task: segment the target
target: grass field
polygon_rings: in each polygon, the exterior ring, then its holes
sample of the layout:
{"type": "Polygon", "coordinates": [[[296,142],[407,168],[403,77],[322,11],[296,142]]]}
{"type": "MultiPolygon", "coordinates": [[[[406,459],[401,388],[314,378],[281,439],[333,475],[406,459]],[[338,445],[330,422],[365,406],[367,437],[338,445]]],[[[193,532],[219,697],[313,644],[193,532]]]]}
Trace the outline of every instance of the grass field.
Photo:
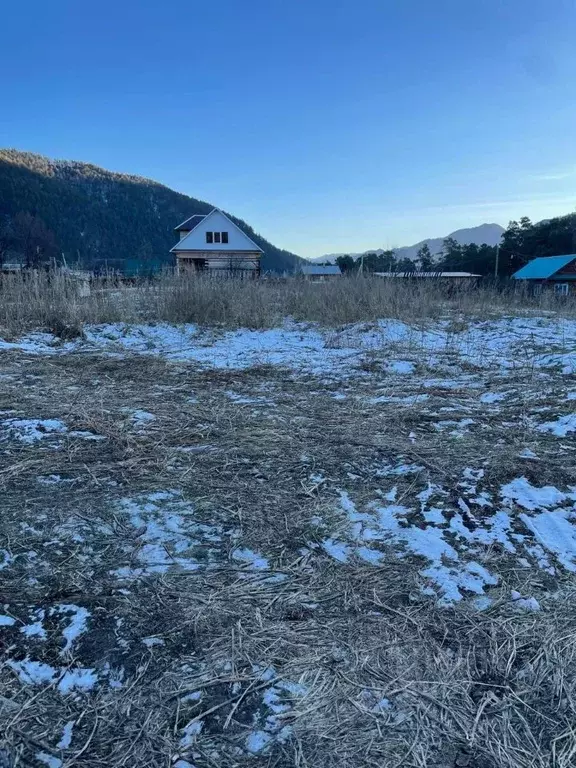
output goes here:
{"type": "Polygon", "coordinates": [[[261,321],[250,324],[242,313],[265,285],[248,286],[240,299],[227,295],[206,326],[164,324],[197,320],[198,305],[180,296],[178,318],[147,299],[152,322],[142,323],[144,297],[139,289],[73,302],[59,322],[48,306],[42,323],[29,305],[10,323],[6,296],[0,358],[0,753],[6,765],[215,767],[265,766],[311,768],[453,768],[567,768],[576,764],[576,463],[576,325],[569,308],[517,307],[492,296],[397,296],[383,309],[384,288],[357,288],[356,304],[337,309],[340,287],[303,295],[274,285],[260,307],[261,321]],[[218,326],[228,300],[235,320],[218,326]],[[123,302],[132,314],[127,325],[117,313],[123,302]],[[333,306],[320,318],[321,300],[333,306]]]}

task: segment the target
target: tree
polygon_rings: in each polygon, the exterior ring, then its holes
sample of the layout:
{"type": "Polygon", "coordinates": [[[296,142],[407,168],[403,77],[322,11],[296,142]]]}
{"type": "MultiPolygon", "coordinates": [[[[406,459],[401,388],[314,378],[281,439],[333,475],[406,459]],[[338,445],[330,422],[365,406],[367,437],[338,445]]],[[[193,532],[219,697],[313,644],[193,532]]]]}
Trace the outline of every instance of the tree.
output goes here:
{"type": "Polygon", "coordinates": [[[434,267],[434,263],[432,255],[429,247],[426,242],[418,251],[416,257],[417,264],[420,270],[426,272],[432,271],[434,267]]]}
{"type": "Polygon", "coordinates": [[[394,249],[390,249],[382,252],[380,257],[381,267],[380,271],[386,272],[390,272],[395,270],[396,266],[396,257],[394,249]]]}
{"type": "Polygon", "coordinates": [[[357,267],[356,263],[352,257],[348,254],[344,255],[336,257],[336,263],[340,268],[341,272],[345,274],[350,273],[357,267]]]}
{"type": "Polygon", "coordinates": [[[49,263],[51,259],[55,257],[57,253],[56,241],[53,233],[41,219],[27,212],[18,212],[12,222],[13,249],[22,255],[26,268],[36,268],[40,265],[49,263]]]}
{"type": "Polygon", "coordinates": [[[363,264],[363,270],[368,273],[381,272],[389,272],[394,270],[396,263],[395,254],[393,250],[386,250],[379,253],[375,252],[366,253],[361,257],[363,264]]]}
{"type": "Polygon", "coordinates": [[[396,265],[396,271],[401,272],[412,272],[416,271],[416,263],[407,257],[404,257],[398,261],[396,265]]]}
{"type": "Polygon", "coordinates": [[[535,228],[528,217],[522,217],[519,222],[514,220],[510,222],[502,237],[499,262],[499,276],[506,276],[511,274],[537,255],[552,255],[545,252],[545,248],[538,248],[538,238],[534,232],[535,228]]]}
{"type": "Polygon", "coordinates": [[[4,220],[0,220],[0,267],[4,264],[8,253],[13,246],[14,236],[11,219],[5,216],[4,220]]]}
{"type": "Polygon", "coordinates": [[[461,264],[462,254],[462,247],[453,237],[444,238],[442,249],[442,267],[454,270],[459,268],[461,264]]]}
{"type": "Polygon", "coordinates": [[[369,273],[380,271],[380,264],[379,255],[374,252],[369,252],[364,254],[360,258],[364,272],[369,273]]]}

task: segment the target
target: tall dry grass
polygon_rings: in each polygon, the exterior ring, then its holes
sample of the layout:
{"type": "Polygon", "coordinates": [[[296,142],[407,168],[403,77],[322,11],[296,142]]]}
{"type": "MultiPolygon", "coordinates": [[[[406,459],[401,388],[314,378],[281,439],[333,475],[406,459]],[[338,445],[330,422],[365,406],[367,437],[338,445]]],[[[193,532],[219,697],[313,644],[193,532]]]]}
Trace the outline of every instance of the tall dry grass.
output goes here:
{"type": "Polygon", "coordinates": [[[189,277],[166,273],[153,280],[126,284],[112,278],[96,278],[92,281],[89,295],[81,295],[78,282],[61,273],[50,273],[4,276],[0,285],[0,328],[3,334],[13,335],[36,329],[45,329],[64,336],[78,334],[83,325],[113,322],[166,322],[258,328],[275,327],[286,318],[332,326],[390,318],[416,322],[448,315],[487,318],[509,313],[556,312],[574,316],[576,304],[573,298],[559,299],[549,292],[536,297],[515,285],[498,289],[491,285],[448,285],[433,281],[420,282],[371,277],[344,278],[325,283],[311,283],[298,279],[246,281],[189,277]]]}

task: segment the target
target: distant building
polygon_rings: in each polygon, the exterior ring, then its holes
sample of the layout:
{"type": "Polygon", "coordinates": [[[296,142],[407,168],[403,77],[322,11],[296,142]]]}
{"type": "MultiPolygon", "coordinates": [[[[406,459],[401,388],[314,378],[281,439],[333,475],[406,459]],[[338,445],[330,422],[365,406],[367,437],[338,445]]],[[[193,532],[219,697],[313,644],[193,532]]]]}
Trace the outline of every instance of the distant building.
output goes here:
{"type": "Polygon", "coordinates": [[[175,228],[181,240],[170,250],[176,256],[179,273],[208,274],[226,276],[257,277],[260,273],[260,262],[263,252],[250,238],[219,209],[215,209],[206,215],[193,215],[175,228]]]}
{"type": "Polygon", "coordinates": [[[576,254],[565,255],[546,257],[539,257],[534,259],[512,275],[513,279],[526,281],[535,288],[536,293],[548,288],[558,295],[568,295],[576,292],[576,254]]]}
{"type": "Polygon", "coordinates": [[[19,253],[9,250],[4,255],[4,259],[0,266],[0,272],[7,274],[22,272],[25,268],[25,261],[23,256],[19,253]]]}
{"type": "Polygon", "coordinates": [[[401,278],[424,279],[446,279],[451,281],[477,279],[482,275],[461,271],[415,271],[395,272],[376,272],[375,275],[382,277],[401,278]]]}
{"type": "Polygon", "coordinates": [[[304,265],[301,269],[301,273],[307,281],[318,282],[324,282],[341,276],[341,271],[339,266],[335,265],[328,265],[324,266],[320,265],[304,265]]]}

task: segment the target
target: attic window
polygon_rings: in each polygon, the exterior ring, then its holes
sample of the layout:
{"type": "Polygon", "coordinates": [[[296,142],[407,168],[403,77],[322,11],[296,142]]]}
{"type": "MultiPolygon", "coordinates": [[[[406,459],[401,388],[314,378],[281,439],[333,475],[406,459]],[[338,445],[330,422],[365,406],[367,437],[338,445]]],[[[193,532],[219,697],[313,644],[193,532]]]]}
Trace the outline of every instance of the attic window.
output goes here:
{"type": "Polygon", "coordinates": [[[221,242],[224,244],[228,244],[229,241],[228,236],[228,232],[222,232],[221,235],[221,242]]]}
{"type": "Polygon", "coordinates": [[[214,233],[210,231],[207,231],[206,234],[206,243],[211,244],[214,242],[213,235],[214,233]]]}
{"type": "Polygon", "coordinates": [[[214,232],[214,242],[216,243],[220,243],[221,239],[221,233],[219,232],[214,232]]]}

